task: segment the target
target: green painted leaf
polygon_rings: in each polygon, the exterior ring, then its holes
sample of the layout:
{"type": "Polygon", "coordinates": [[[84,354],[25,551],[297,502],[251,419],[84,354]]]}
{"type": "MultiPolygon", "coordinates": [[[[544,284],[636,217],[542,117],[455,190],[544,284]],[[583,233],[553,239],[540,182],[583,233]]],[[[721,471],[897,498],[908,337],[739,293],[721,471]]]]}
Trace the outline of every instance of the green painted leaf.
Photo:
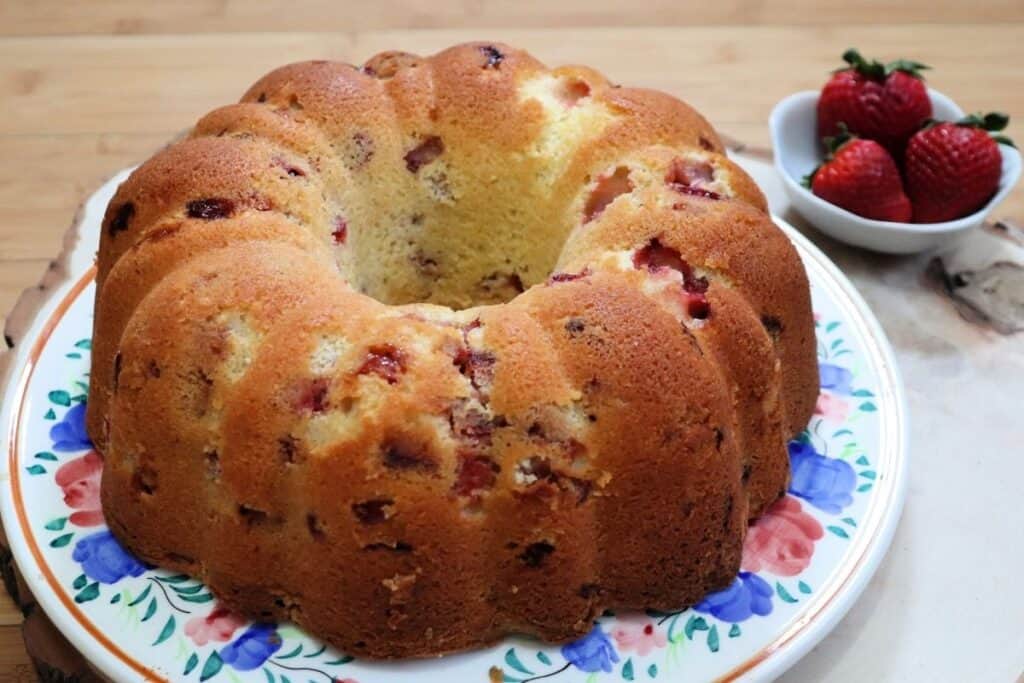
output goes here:
{"type": "Polygon", "coordinates": [[[546,653],[542,651],[537,651],[537,659],[547,666],[551,666],[551,660],[546,653]]]}
{"type": "Polygon", "coordinates": [[[149,620],[155,614],[157,607],[156,598],[151,598],[151,599],[141,620],[141,622],[145,622],[149,620]]]}
{"type": "Polygon", "coordinates": [[[323,653],[326,649],[326,645],[322,645],[320,649],[312,653],[307,654],[302,656],[305,658],[314,658],[318,656],[323,653]]]}
{"type": "Polygon", "coordinates": [[[675,643],[681,641],[685,637],[681,634],[676,634],[675,629],[680,619],[680,613],[677,613],[673,616],[672,616],[667,629],[667,638],[670,643],[675,643]]]}
{"type": "Polygon", "coordinates": [[[53,453],[44,451],[35,454],[35,458],[40,460],[51,461],[57,461],[58,459],[53,453]]]}
{"type": "Polygon", "coordinates": [[[38,464],[33,465],[26,468],[28,473],[35,476],[36,475],[44,474],[47,472],[46,468],[38,464]]]}
{"type": "Polygon", "coordinates": [[[855,520],[849,517],[845,517],[847,518],[842,518],[842,522],[850,526],[856,527],[857,525],[855,520]]]}
{"type": "Polygon", "coordinates": [[[826,527],[829,531],[837,536],[845,539],[849,539],[849,535],[843,528],[836,526],[830,526],[826,527]]]}
{"type": "Polygon", "coordinates": [[[282,674],[281,677],[281,683],[291,683],[290,679],[286,676],[282,674]]]}
{"type": "Polygon", "coordinates": [[[349,655],[341,655],[338,659],[327,662],[325,662],[325,665],[330,666],[344,665],[354,660],[354,657],[349,655]]]}
{"type": "Polygon", "coordinates": [[[185,574],[180,574],[167,577],[157,577],[158,580],[164,583],[171,584],[175,584],[187,581],[190,577],[185,574]]]}
{"type": "Polygon", "coordinates": [[[61,518],[56,518],[47,523],[44,528],[51,531],[60,531],[64,528],[68,518],[66,517],[59,517],[61,518]]]}
{"type": "Polygon", "coordinates": [[[855,397],[874,397],[874,394],[870,391],[866,389],[859,389],[852,392],[851,391],[851,395],[855,397]]]}
{"type": "Polygon", "coordinates": [[[875,412],[877,409],[873,402],[869,401],[865,401],[859,405],[859,410],[866,412],[875,412]]]}
{"type": "Polygon", "coordinates": [[[67,356],[65,357],[72,359],[79,359],[81,358],[81,354],[77,352],[70,352],[64,355],[67,356]]]}
{"type": "Polygon", "coordinates": [[[515,651],[515,648],[511,648],[505,653],[504,660],[509,666],[517,671],[529,675],[533,675],[533,672],[525,667],[519,659],[515,651]]]}
{"type": "Polygon", "coordinates": [[[201,671],[200,680],[202,682],[210,679],[217,675],[223,666],[223,663],[217,651],[215,649],[208,657],[205,662],[201,671]]]}
{"type": "Polygon", "coordinates": [[[872,488],[872,484],[868,483],[858,486],[857,491],[860,492],[864,492],[868,491],[872,488]]]}
{"type": "Polygon", "coordinates": [[[861,477],[864,477],[865,479],[874,480],[876,479],[876,472],[872,470],[866,470],[859,473],[861,477]]]}
{"type": "Polygon", "coordinates": [[[297,647],[288,653],[283,655],[279,655],[275,658],[280,659],[288,659],[293,658],[299,655],[303,649],[303,645],[300,643],[297,647]]]}
{"type": "Polygon", "coordinates": [[[798,589],[801,593],[806,594],[811,594],[812,590],[810,586],[802,580],[798,582],[798,589]]]}
{"type": "Polygon", "coordinates": [[[647,668],[647,673],[650,678],[656,678],[658,673],[658,668],[656,664],[652,664],[647,668]]]}
{"type": "Polygon", "coordinates": [[[834,354],[833,353],[833,358],[836,358],[843,355],[847,355],[852,353],[853,352],[848,349],[842,349],[834,354]]]}
{"type": "Polygon", "coordinates": [[[111,598],[110,603],[111,604],[115,604],[119,603],[122,597],[121,593],[117,593],[111,598]]]}
{"type": "Polygon", "coordinates": [[[85,586],[87,582],[87,578],[84,574],[80,574],[73,582],[72,586],[75,590],[79,590],[85,586]]]}
{"type": "Polygon", "coordinates": [[[852,435],[853,433],[850,429],[842,429],[833,433],[834,438],[845,435],[852,435]]]}
{"type": "Polygon", "coordinates": [[[72,402],[85,402],[87,398],[88,397],[84,394],[77,394],[79,395],[72,396],[71,399],[72,402]]]}
{"type": "Polygon", "coordinates": [[[862,455],[854,462],[859,465],[866,466],[870,464],[870,462],[866,456],[862,455]]]}
{"type": "Polygon", "coordinates": [[[720,644],[719,636],[717,628],[717,625],[712,625],[707,638],[707,643],[709,650],[713,653],[718,652],[720,644]]]}
{"type": "Polygon", "coordinates": [[[176,622],[173,613],[168,619],[156,640],[154,641],[153,646],[159,645],[168,639],[174,633],[176,622]]]}
{"type": "Polygon", "coordinates": [[[53,390],[48,393],[48,397],[50,401],[58,405],[65,406],[65,407],[70,406],[71,402],[70,394],[64,390],[53,390]]]}
{"type": "Polygon", "coordinates": [[[841,321],[835,321],[828,324],[825,329],[826,332],[829,333],[836,329],[839,325],[840,327],[841,321]]]}
{"type": "Polygon", "coordinates": [[[694,631],[699,630],[703,631],[709,628],[706,621],[703,617],[699,617],[691,616],[688,620],[684,628],[684,633],[687,639],[692,640],[694,631]]]}
{"type": "Polygon", "coordinates": [[[503,671],[503,677],[502,679],[503,683],[522,683],[523,679],[513,677],[503,671]]]}
{"type": "Polygon", "coordinates": [[[843,344],[843,340],[840,338],[841,339],[836,339],[830,346],[830,350],[834,351],[835,350],[843,344]]]}
{"type": "Polygon", "coordinates": [[[631,681],[635,679],[632,659],[628,658],[622,668],[621,675],[624,680],[631,681]]]}
{"type": "Polygon", "coordinates": [[[776,582],[776,591],[779,596],[784,602],[789,603],[795,603],[799,601],[792,596],[784,586],[780,582],[776,582]]]}
{"type": "Polygon", "coordinates": [[[75,602],[81,604],[92,600],[98,597],[99,593],[99,582],[93,582],[78,593],[74,598],[75,602]]]}
{"type": "Polygon", "coordinates": [[[82,339],[76,342],[74,346],[81,349],[91,349],[91,340],[87,338],[86,339],[82,339]]]}
{"type": "Polygon", "coordinates": [[[59,548],[67,546],[70,542],[74,536],[74,532],[64,534],[52,540],[49,545],[54,548],[59,548]]]}
{"type": "Polygon", "coordinates": [[[145,600],[149,595],[151,590],[152,584],[147,583],[146,587],[142,593],[135,599],[128,603],[128,606],[133,607],[139,604],[145,600]]]}
{"type": "Polygon", "coordinates": [[[187,676],[189,674],[193,671],[198,664],[199,660],[197,654],[193,652],[187,661],[183,674],[187,676]]]}
{"type": "Polygon", "coordinates": [[[739,624],[734,623],[730,628],[728,634],[729,638],[735,638],[740,636],[742,632],[739,624]]]}
{"type": "Polygon", "coordinates": [[[45,421],[46,420],[54,420],[56,419],[56,415],[52,408],[48,409],[44,416],[45,421]]]}
{"type": "Polygon", "coordinates": [[[89,389],[89,388],[88,384],[80,381],[76,381],[73,383],[83,391],[83,392],[88,393],[89,389]]]}
{"type": "Polygon", "coordinates": [[[182,587],[173,584],[171,587],[178,595],[193,595],[201,591],[206,587],[202,584],[196,584],[192,586],[182,587]]]}
{"type": "Polygon", "coordinates": [[[268,668],[264,667],[262,671],[266,677],[267,683],[276,683],[276,679],[274,675],[268,668]]]}
{"type": "Polygon", "coordinates": [[[209,593],[203,593],[196,595],[183,595],[179,596],[182,600],[194,603],[205,603],[213,600],[213,596],[209,593]]]}

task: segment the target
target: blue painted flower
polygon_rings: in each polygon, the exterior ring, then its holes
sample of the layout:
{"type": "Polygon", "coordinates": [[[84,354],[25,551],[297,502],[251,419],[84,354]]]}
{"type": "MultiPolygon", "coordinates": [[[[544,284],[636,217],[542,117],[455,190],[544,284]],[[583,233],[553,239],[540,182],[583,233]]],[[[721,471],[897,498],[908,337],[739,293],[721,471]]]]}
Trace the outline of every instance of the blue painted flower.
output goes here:
{"type": "Polygon", "coordinates": [[[852,393],[852,386],[853,374],[849,369],[836,365],[825,363],[819,363],[820,387],[836,393],[848,395],[852,393]]]}
{"type": "Polygon", "coordinates": [[[81,538],[76,544],[72,556],[74,560],[80,563],[85,574],[92,579],[107,584],[114,584],[126,576],[137,577],[146,570],[146,565],[125,550],[108,529],[81,538]]]}
{"type": "Polygon", "coordinates": [[[601,630],[600,625],[595,625],[594,629],[585,636],[571,643],[564,645],[561,649],[562,656],[576,667],[585,672],[595,672],[600,671],[611,672],[614,664],[619,661],[619,657],[613,645],[605,633],[601,630]]]}
{"type": "Polygon", "coordinates": [[[87,433],[85,424],[86,404],[82,402],[75,405],[66,412],[62,420],[51,427],[50,437],[54,442],[53,449],[62,452],[92,449],[93,445],[87,433]]]}
{"type": "Polygon", "coordinates": [[[741,571],[730,586],[722,590],[708,595],[699,603],[692,608],[697,612],[708,613],[725,622],[734,623],[746,620],[753,615],[764,616],[772,612],[772,604],[773,588],[757,574],[741,571]]]}
{"type": "Polygon", "coordinates": [[[811,444],[796,439],[788,443],[792,472],[789,492],[819,509],[831,514],[838,514],[853,501],[852,494],[856,485],[856,474],[852,466],[844,460],[827,457],[817,452],[811,444]]]}
{"type": "Polygon", "coordinates": [[[278,633],[276,624],[270,623],[258,623],[252,625],[237,639],[221,649],[220,654],[221,660],[239,671],[247,671],[256,669],[263,665],[267,659],[282,647],[282,639],[278,633]]]}

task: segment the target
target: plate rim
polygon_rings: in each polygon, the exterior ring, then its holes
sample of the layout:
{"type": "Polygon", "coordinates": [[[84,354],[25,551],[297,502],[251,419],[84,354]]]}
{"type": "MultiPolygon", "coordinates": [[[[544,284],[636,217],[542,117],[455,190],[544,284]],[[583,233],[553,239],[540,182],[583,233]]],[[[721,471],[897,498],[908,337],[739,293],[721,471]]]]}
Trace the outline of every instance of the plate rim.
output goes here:
{"type": "MultiPolygon", "coordinates": [[[[717,680],[771,680],[787,670],[830,633],[860,597],[887,552],[902,515],[907,487],[909,418],[904,385],[891,345],[883,328],[852,282],[817,246],[785,220],[773,212],[772,219],[794,244],[802,260],[821,270],[838,305],[859,324],[865,355],[877,362],[881,397],[893,410],[879,410],[879,444],[887,444],[888,462],[885,495],[875,496],[865,516],[873,522],[858,537],[857,553],[843,562],[841,574],[788,629],[717,680]]],[[[113,640],[93,626],[68,595],[52,588],[57,582],[43,560],[40,549],[28,541],[28,521],[15,503],[19,483],[16,469],[11,471],[18,458],[18,437],[28,386],[41,352],[65,313],[95,278],[95,264],[80,275],[71,277],[56,288],[37,312],[12,358],[4,389],[0,425],[8,457],[0,457],[0,513],[12,555],[39,605],[67,639],[100,671],[114,680],[170,680],[126,653],[113,640]]],[[[112,189],[121,174],[117,174],[90,198],[112,189]]],[[[83,227],[87,227],[89,216],[82,216],[83,227]]],[[[85,248],[81,239],[75,249],[85,248]]]]}

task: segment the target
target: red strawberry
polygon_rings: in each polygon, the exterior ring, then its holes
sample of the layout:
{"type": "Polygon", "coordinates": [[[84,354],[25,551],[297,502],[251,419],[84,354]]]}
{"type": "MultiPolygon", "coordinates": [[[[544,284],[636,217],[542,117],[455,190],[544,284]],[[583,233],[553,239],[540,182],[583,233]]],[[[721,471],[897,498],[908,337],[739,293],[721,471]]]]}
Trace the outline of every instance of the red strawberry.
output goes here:
{"type": "Polygon", "coordinates": [[[908,194],[913,204],[914,221],[921,223],[940,222],[959,218],[974,212],[985,204],[997,190],[1001,174],[1002,157],[996,141],[1013,145],[1007,138],[1001,136],[991,137],[989,131],[1000,131],[1008,124],[1008,116],[998,113],[991,113],[984,116],[972,115],[956,123],[944,122],[929,126],[916,133],[907,144],[905,167],[908,194]]]}
{"type": "Polygon", "coordinates": [[[885,65],[877,61],[868,62],[854,49],[849,49],[842,56],[851,67],[836,71],[823,89],[817,103],[818,134],[821,138],[838,135],[840,123],[845,123],[850,132],[860,137],[877,141],[888,149],[897,158],[901,157],[906,140],[932,116],[932,105],[919,72],[929,67],[914,61],[898,60],[885,65]]]}
{"type": "Polygon", "coordinates": [[[809,177],[810,186],[814,194],[833,204],[866,218],[885,221],[906,222],[911,219],[911,204],[904,191],[898,168],[887,150],[875,141],[856,138],[843,134],[836,138],[826,138],[826,145],[835,150],[809,177]]]}

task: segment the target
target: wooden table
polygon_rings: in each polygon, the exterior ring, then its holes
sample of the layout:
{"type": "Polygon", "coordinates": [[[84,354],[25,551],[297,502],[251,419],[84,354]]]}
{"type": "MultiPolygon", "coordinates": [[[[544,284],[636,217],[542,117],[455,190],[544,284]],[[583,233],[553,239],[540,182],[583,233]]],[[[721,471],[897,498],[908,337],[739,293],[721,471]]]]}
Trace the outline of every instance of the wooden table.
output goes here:
{"type": "MultiPolygon", "coordinates": [[[[768,145],[767,116],[775,101],[796,90],[819,87],[848,45],[885,59],[906,56],[935,66],[928,81],[970,111],[999,109],[1012,115],[1009,135],[1024,143],[1024,1],[984,0],[968,3],[910,0],[887,9],[882,2],[775,0],[721,0],[702,4],[660,0],[641,10],[637,4],[611,0],[532,0],[495,6],[476,0],[379,0],[365,5],[331,0],[300,4],[293,0],[265,3],[218,0],[177,0],[145,6],[118,0],[100,2],[0,1],[0,285],[0,312],[9,310],[22,290],[34,284],[60,249],[61,239],[81,200],[118,169],[140,162],[209,109],[237,98],[249,83],[268,70],[285,62],[321,57],[357,63],[384,49],[430,52],[463,40],[485,38],[522,46],[550,64],[574,62],[592,65],[620,82],[661,88],[689,100],[725,134],[753,145],[768,145]]],[[[4,597],[0,597],[0,682],[35,679],[19,633],[22,613],[4,597]]],[[[847,250],[813,232],[812,237],[841,263],[867,278],[876,266],[916,268],[919,261],[882,259],[847,250]]],[[[825,660],[813,657],[791,673],[793,680],[813,680],[830,672],[825,660]]],[[[1024,217],[1024,188],[1017,188],[995,215],[1024,217]]],[[[905,330],[878,312],[891,335],[905,330]]],[[[1017,640],[1020,663],[1024,668],[1024,640],[1017,640]]],[[[900,282],[913,289],[916,277],[901,277],[900,282]]],[[[896,337],[897,352],[905,340],[896,337]]]]}

